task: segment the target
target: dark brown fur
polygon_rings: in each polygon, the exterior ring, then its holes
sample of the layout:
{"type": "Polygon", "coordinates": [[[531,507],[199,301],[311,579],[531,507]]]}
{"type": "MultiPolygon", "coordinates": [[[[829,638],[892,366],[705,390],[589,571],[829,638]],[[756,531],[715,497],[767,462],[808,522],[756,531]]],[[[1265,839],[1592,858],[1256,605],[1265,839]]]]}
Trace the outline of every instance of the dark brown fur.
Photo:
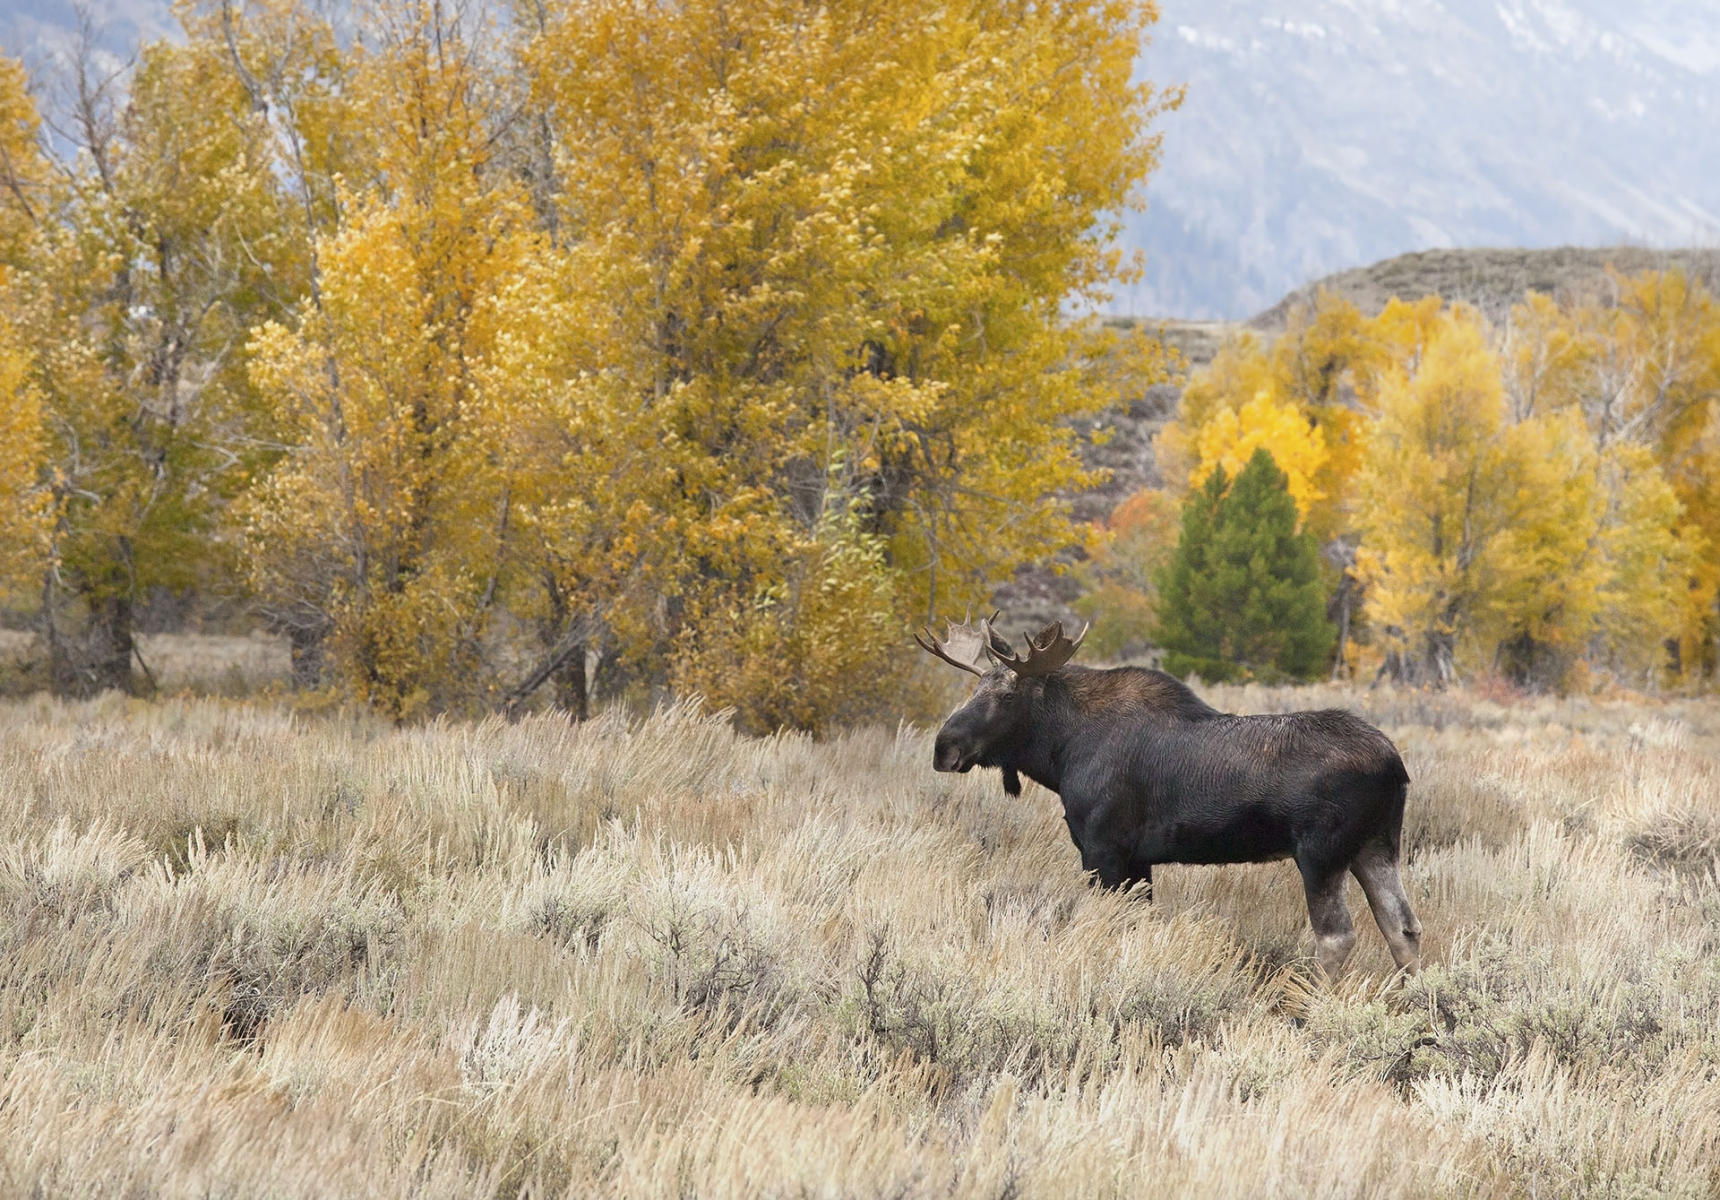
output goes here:
{"type": "Polygon", "coordinates": [[[1041,677],[1024,677],[998,666],[985,674],[973,698],[950,717],[938,734],[933,765],[940,771],[1001,768],[1005,789],[1017,795],[1024,774],[1062,797],[1066,822],[1085,868],[1106,888],[1142,883],[1150,896],[1151,868],[1158,863],[1224,863],[1293,858],[1302,876],[1320,962],[1335,975],[1355,937],[1342,896],[1345,871],[1356,874],[1400,967],[1413,968],[1418,961],[1420,928],[1398,878],[1400,835],[1408,774],[1387,736],[1346,710],[1253,716],[1219,713],[1170,675],[1138,668],[1099,670],[1067,665],[1041,677]]]}

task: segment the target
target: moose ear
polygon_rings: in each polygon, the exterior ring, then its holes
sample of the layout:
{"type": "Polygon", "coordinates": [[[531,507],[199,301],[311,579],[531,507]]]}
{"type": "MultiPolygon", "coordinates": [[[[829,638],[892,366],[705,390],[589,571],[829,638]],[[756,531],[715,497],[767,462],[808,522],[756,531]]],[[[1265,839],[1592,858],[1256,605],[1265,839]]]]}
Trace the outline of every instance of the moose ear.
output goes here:
{"type": "Polygon", "coordinates": [[[987,648],[996,656],[1003,659],[1014,658],[1014,651],[1008,640],[1000,634],[988,623],[985,630],[987,637],[987,648]]]}

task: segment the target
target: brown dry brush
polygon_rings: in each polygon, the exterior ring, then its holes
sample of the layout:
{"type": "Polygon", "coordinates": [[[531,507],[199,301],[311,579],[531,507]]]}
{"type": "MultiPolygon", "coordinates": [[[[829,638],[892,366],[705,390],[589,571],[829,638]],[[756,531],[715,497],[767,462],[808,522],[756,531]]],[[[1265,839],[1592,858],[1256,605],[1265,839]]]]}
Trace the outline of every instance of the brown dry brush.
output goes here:
{"type": "Polygon", "coordinates": [[[1316,987],[1298,885],[1287,866],[1164,869],[1153,905],[1085,887],[1052,796],[1033,788],[1012,801],[988,774],[934,776],[925,731],[747,739],[692,706],[570,727],[558,717],[393,729],[367,717],[301,715],[220,700],[12,702],[0,715],[0,1195],[59,1196],[1118,1196],[1135,1194],[1380,1196],[1711,1195],[1720,1189],[1720,705],[1541,701],[1511,706],[1462,697],[1229,688],[1212,700],[1253,712],[1331,702],[1358,704],[1399,741],[1414,779],[1406,837],[1410,886],[1427,931],[1428,969],[1404,982],[1370,928],[1337,988],[1316,987]]]}

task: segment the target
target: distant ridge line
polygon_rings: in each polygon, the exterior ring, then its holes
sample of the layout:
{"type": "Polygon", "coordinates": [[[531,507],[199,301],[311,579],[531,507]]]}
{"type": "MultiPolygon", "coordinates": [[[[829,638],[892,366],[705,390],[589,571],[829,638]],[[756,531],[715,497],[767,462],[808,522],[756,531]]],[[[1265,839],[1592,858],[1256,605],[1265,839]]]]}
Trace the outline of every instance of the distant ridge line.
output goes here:
{"type": "Polygon", "coordinates": [[[1697,248],[1657,249],[1627,245],[1591,248],[1569,246],[1545,249],[1496,248],[1440,249],[1409,253],[1329,275],[1294,290],[1243,324],[1264,333],[1284,330],[1293,307],[1312,303],[1322,288],[1344,296],[1368,316],[1377,314],[1393,296],[1408,301],[1434,294],[1475,305],[1491,318],[1501,317],[1528,292],[1541,292],[1561,298],[1583,298],[1599,294],[1606,285],[1609,265],[1624,273],[1680,268],[1713,290],[1720,290],[1720,249],[1697,248]]]}

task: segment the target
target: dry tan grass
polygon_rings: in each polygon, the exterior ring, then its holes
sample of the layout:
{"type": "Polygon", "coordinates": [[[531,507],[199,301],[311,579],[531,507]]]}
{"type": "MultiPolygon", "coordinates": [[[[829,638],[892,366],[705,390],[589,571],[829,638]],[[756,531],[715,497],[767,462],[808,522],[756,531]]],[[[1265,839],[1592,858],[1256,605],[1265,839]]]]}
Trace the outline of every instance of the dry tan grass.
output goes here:
{"type": "Polygon", "coordinates": [[[1458,697],[1217,689],[1217,703],[1253,711],[1338,701],[1359,705],[1400,740],[1412,773],[1408,874],[1433,965],[1401,982],[1371,924],[1337,989],[1314,988],[1300,891],[1289,866],[1162,869],[1155,905],[1086,889],[1050,794],[1005,798],[995,777],[934,775],[925,731],[860,731],[829,741],[740,738],[691,707],[571,729],[554,718],[406,729],[214,700],[10,702],[0,721],[0,1196],[530,1196],[1713,1195],[1720,1189],[1720,800],[1720,706],[1547,702],[1511,707],[1458,697]]]}

